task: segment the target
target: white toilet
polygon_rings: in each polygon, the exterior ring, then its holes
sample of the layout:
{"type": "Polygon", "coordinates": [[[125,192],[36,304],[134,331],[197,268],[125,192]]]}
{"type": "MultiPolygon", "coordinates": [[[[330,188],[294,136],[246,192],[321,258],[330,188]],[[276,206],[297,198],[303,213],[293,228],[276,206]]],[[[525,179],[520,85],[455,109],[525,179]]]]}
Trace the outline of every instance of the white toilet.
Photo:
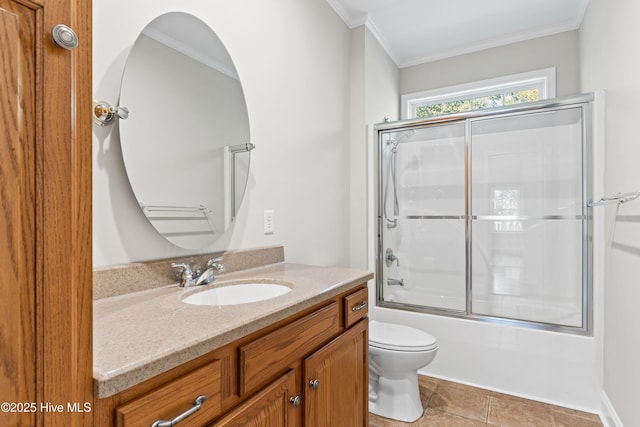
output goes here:
{"type": "Polygon", "coordinates": [[[420,418],[423,412],[418,385],[417,370],[431,363],[437,352],[438,346],[435,338],[424,331],[408,326],[376,321],[370,321],[369,328],[369,411],[380,416],[406,422],[412,422],[420,418]]]}

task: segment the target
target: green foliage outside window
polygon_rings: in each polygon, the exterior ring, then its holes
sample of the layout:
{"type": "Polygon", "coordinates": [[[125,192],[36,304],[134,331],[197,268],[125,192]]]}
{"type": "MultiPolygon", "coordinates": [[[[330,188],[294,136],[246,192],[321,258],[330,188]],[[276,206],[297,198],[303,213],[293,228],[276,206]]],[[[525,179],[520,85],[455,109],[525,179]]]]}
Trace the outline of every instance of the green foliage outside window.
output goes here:
{"type": "Polygon", "coordinates": [[[424,118],[454,113],[479,110],[522,103],[533,102],[539,100],[539,93],[538,89],[531,89],[470,99],[465,99],[435,104],[419,106],[415,108],[415,117],[420,118],[424,118]]]}

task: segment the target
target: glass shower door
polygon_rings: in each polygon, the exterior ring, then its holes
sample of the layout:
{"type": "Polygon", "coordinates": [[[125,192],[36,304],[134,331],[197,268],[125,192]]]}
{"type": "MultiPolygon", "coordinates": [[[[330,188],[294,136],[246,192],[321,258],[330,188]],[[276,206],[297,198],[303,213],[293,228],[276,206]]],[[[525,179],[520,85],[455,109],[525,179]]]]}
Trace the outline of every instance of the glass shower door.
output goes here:
{"type": "Polygon", "coordinates": [[[380,137],[381,201],[381,248],[382,299],[387,302],[396,303],[405,306],[427,307],[437,310],[464,312],[466,308],[466,172],[465,123],[433,125],[409,130],[387,132],[380,137]]]}
{"type": "Polygon", "coordinates": [[[507,108],[432,119],[381,125],[378,129],[377,170],[378,233],[376,283],[378,306],[493,322],[508,322],[528,327],[588,335],[592,326],[592,224],[587,203],[591,196],[590,96],[533,105],[526,108],[507,108]]]}
{"type": "Polygon", "coordinates": [[[497,317],[576,327],[583,327],[583,159],[582,108],[568,108],[532,114],[480,119],[471,122],[471,166],[470,181],[471,203],[471,229],[472,313],[497,317]]]}

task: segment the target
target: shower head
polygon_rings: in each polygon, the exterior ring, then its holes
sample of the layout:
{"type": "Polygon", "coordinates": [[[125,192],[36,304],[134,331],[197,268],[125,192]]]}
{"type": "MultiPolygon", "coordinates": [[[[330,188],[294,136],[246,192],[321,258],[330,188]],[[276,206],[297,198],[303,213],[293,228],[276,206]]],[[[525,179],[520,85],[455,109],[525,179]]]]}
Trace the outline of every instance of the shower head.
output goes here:
{"type": "Polygon", "coordinates": [[[387,145],[392,145],[392,150],[396,150],[397,146],[401,141],[404,138],[409,138],[415,134],[417,130],[413,129],[409,129],[411,130],[405,131],[400,137],[396,139],[389,139],[387,143],[387,145]]]}

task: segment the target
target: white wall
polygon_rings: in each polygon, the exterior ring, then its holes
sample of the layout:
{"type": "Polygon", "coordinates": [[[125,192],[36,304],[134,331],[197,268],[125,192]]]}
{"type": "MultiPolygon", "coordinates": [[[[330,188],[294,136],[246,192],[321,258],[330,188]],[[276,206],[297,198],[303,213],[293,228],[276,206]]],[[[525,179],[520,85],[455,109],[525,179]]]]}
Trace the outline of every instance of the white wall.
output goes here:
{"type": "MultiPolygon", "coordinates": [[[[248,106],[252,141],[257,147],[252,153],[247,195],[233,227],[216,243],[200,252],[257,247],[283,243],[288,261],[327,265],[348,265],[350,256],[349,245],[344,239],[349,233],[349,148],[350,31],[324,0],[290,0],[227,2],[160,0],[146,3],[144,8],[132,8],[130,1],[116,0],[110,2],[95,2],[93,9],[93,97],[115,103],[118,99],[121,76],[128,53],[135,39],[146,24],[159,15],[171,11],[183,11],[197,16],[208,24],[222,40],[234,61],[243,86],[248,106]],[[264,236],[262,227],[264,209],[274,209],[275,234],[264,236]]],[[[148,223],[138,207],[129,186],[123,166],[118,127],[94,128],[93,152],[94,267],[182,255],[195,252],[180,249],[166,242],[148,223]]],[[[169,110],[160,120],[171,121],[169,110]]]]}
{"type": "Polygon", "coordinates": [[[365,27],[361,26],[351,30],[351,107],[350,176],[350,195],[349,199],[350,227],[350,266],[362,268],[366,266],[366,248],[368,244],[366,232],[367,223],[366,218],[367,196],[366,153],[367,149],[366,118],[367,101],[366,90],[366,76],[365,27]]]}
{"type": "Polygon", "coordinates": [[[385,117],[392,121],[399,119],[400,71],[395,64],[382,47],[369,29],[365,27],[366,79],[366,92],[367,96],[366,111],[366,123],[370,125],[384,122],[385,117]]]}
{"type": "Polygon", "coordinates": [[[373,207],[373,193],[371,193],[369,183],[374,179],[369,166],[373,160],[373,143],[370,136],[374,125],[383,122],[386,117],[396,121],[399,117],[399,69],[380,45],[367,27],[363,25],[352,30],[351,53],[351,147],[349,163],[350,167],[350,217],[351,267],[366,269],[369,264],[369,255],[374,241],[369,234],[370,224],[368,212],[373,207]]]}
{"type": "MultiPolygon", "coordinates": [[[[591,0],[580,31],[581,81],[582,90],[604,89],[606,93],[606,138],[605,195],[620,192],[640,191],[640,137],[637,126],[637,106],[640,95],[640,60],[637,54],[640,35],[637,19],[640,15],[640,3],[633,0],[608,1],[604,0],[591,0]]],[[[614,207],[601,208],[606,213],[605,320],[604,366],[604,392],[603,401],[611,404],[612,415],[615,425],[634,426],[640,425],[640,413],[638,406],[640,375],[640,329],[638,321],[638,304],[640,297],[640,199],[620,206],[618,210],[614,207]]]]}
{"type": "Polygon", "coordinates": [[[551,67],[556,67],[557,96],[575,94],[580,91],[579,82],[578,31],[566,32],[466,54],[401,69],[400,80],[400,93],[404,94],[466,83],[551,67]]]}

